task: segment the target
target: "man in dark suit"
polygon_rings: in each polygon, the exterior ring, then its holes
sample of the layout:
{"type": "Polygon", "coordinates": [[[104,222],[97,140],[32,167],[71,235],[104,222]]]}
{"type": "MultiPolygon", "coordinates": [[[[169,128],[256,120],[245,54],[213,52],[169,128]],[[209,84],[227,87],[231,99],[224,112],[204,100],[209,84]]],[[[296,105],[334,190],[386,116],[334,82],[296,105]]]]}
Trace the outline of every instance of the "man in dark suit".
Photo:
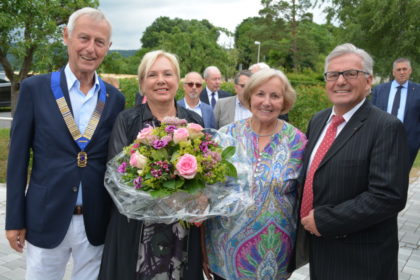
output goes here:
{"type": "Polygon", "coordinates": [[[412,70],[410,60],[403,58],[399,58],[393,62],[393,75],[395,79],[391,82],[378,85],[373,89],[372,96],[372,103],[381,109],[389,113],[394,115],[403,122],[407,134],[409,151],[410,159],[409,157],[410,169],[414,162],[420,147],[420,85],[409,80],[412,70]]]}
{"type": "MultiPolygon", "coordinates": [[[[373,106],[366,98],[371,89],[373,61],[365,51],[357,48],[351,44],[345,44],[336,47],[326,59],[325,70],[326,92],[334,107],[318,112],[310,121],[307,133],[308,138],[301,181],[304,185],[300,211],[301,224],[306,231],[304,236],[309,239],[309,251],[310,275],[312,280],[360,280],[364,279],[389,280],[398,279],[398,238],[397,215],[405,206],[408,186],[408,153],[404,128],[398,119],[373,106]]],[[[298,241],[298,247],[303,244],[298,241]]]]}
{"type": "Polygon", "coordinates": [[[114,87],[103,82],[95,72],[107,53],[111,44],[111,25],[102,12],[92,8],[84,8],[72,13],[64,30],[63,38],[68,50],[68,64],[60,71],[28,78],[22,82],[19,99],[12,125],[7,176],[6,235],[11,247],[21,253],[26,243],[26,279],[62,279],[69,257],[73,255],[73,279],[93,279],[97,278],[108,221],[112,202],[104,187],[104,174],[106,166],[108,139],[116,116],[123,109],[125,101],[124,96],[114,87]],[[33,156],[29,184],[27,178],[31,151],[33,156]]]}
{"type": "Polygon", "coordinates": [[[196,72],[191,72],[186,74],[183,82],[184,94],[184,98],[178,101],[177,104],[189,110],[193,111],[202,117],[204,124],[205,128],[216,128],[215,120],[213,111],[211,106],[207,104],[202,102],[199,98],[201,88],[203,84],[203,80],[200,74],[196,72]]]}
{"type": "Polygon", "coordinates": [[[220,70],[215,66],[209,66],[204,70],[203,74],[206,84],[206,88],[202,90],[200,96],[200,100],[205,103],[211,105],[214,110],[214,108],[218,99],[227,97],[232,95],[231,93],[220,90],[220,86],[222,82],[222,78],[220,70]]]}

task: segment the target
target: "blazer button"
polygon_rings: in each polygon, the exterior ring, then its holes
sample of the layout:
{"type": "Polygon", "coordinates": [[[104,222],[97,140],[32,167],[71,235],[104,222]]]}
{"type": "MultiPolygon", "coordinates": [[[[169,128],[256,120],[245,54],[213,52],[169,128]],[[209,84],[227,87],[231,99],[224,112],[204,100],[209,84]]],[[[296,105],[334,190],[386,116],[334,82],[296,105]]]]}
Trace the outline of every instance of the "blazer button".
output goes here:
{"type": "Polygon", "coordinates": [[[76,186],[72,188],[73,192],[77,192],[78,190],[78,186],[77,188],[76,186]]]}

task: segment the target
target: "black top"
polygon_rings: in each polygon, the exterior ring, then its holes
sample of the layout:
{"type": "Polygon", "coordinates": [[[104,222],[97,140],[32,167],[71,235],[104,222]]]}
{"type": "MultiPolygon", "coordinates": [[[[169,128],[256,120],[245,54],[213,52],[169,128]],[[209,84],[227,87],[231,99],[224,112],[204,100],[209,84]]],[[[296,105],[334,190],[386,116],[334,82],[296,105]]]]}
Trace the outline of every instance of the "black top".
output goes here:
{"type": "MultiPolygon", "coordinates": [[[[181,265],[182,276],[174,279],[191,280],[203,280],[201,249],[199,231],[197,227],[191,226],[187,237],[183,239],[178,238],[174,225],[156,224],[151,227],[147,226],[141,221],[129,219],[118,212],[117,208],[113,206],[111,217],[107,232],[99,276],[99,280],[133,280],[138,279],[145,280],[152,279],[158,274],[165,279],[171,280],[171,277],[178,277],[173,273],[174,267],[181,265]],[[139,254],[139,245],[141,235],[143,242],[140,251],[147,252],[146,259],[140,261],[146,268],[138,274],[137,263],[143,256],[139,254]],[[178,260],[175,256],[181,256],[181,264],[172,262],[178,260]],[[178,250],[181,245],[181,255],[178,250]],[[154,231],[150,234],[149,230],[154,231]]],[[[142,104],[120,113],[114,125],[109,145],[109,160],[121,151],[123,147],[132,143],[141,129],[147,124],[160,125],[159,121],[153,116],[147,104],[142,104]]],[[[204,126],[202,120],[199,115],[178,105],[177,110],[177,117],[204,126]]]]}

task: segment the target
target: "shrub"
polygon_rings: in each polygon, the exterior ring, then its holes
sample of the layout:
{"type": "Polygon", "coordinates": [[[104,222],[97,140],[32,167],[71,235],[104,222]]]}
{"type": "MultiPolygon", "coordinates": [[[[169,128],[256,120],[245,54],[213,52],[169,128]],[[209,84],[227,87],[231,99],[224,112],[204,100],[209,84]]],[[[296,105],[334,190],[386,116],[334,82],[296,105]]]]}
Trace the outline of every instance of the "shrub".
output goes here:
{"type": "Polygon", "coordinates": [[[297,95],[296,103],[289,113],[289,121],[295,126],[303,132],[306,132],[307,126],[310,120],[315,113],[329,107],[332,105],[326,95],[324,87],[320,86],[315,86],[299,85],[295,87],[297,95]]]}

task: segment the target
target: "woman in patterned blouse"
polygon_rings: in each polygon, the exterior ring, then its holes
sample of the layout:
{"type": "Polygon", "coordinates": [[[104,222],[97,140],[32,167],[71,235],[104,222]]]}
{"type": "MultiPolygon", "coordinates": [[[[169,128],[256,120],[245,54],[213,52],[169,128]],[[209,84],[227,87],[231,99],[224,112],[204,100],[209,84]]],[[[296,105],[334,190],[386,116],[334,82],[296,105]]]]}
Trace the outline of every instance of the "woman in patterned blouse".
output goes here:
{"type": "Polygon", "coordinates": [[[247,106],[252,113],[251,117],[222,127],[219,131],[234,137],[238,153],[242,155],[241,162],[247,161],[252,168],[252,179],[249,183],[249,190],[254,200],[254,204],[237,216],[227,218],[220,217],[209,220],[206,224],[205,240],[209,267],[213,274],[215,279],[241,280],[250,279],[287,279],[290,275],[287,271],[287,267],[294,245],[297,223],[297,186],[296,181],[301,168],[303,153],[306,142],[306,136],[290,124],[277,118],[281,114],[286,114],[294,104],[297,95],[285,75],[281,71],[272,69],[265,69],[254,74],[249,81],[244,90],[244,98],[247,106]]]}

